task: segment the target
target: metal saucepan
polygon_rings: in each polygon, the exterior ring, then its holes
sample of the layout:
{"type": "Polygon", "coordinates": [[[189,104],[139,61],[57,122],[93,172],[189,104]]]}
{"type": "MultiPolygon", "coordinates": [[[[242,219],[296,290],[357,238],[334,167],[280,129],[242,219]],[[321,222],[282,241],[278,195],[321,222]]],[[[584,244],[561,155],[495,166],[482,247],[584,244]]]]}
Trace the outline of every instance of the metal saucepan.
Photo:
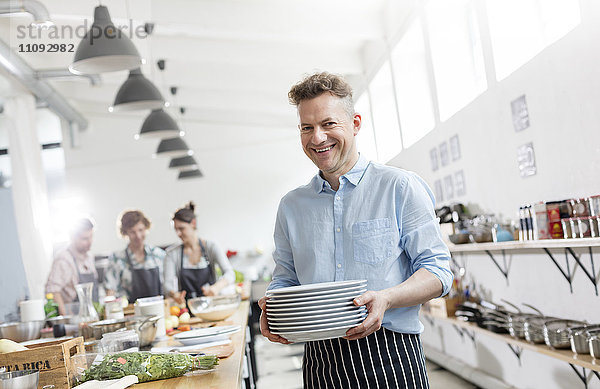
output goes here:
{"type": "Polygon", "coordinates": [[[4,372],[0,373],[0,389],[37,389],[38,385],[39,377],[39,370],[23,370],[21,371],[4,372]]]}
{"type": "Polygon", "coordinates": [[[558,349],[566,348],[570,348],[569,332],[570,334],[569,327],[581,326],[587,323],[579,321],[558,319],[556,320],[549,320],[544,323],[543,332],[545,344],[550,347],[558,349]]]}
{"type": "Polygon", "coordinates": [[[158,322],[161,318],[161,316],[135,316],[127,320],[126,328],[135,330],[139,337],[140,347],[145,347],[151,345],[154,340],[155,339],[158,325],[158,322]]]}
{"type": "Polygon", "coordinates": [[[588,340],[589,345],[590,353],[591,356],[596,359],[600,359],[600,334],[598,334],[590,337],[589,342],[588,340]]]}
{"type": "Polygon", "coordinates": [[[107,320],[104,320],[91,323],[89,325],[92,331],[92,337],[98,340],[100,340],[103,334],[113,332],[126,327],[126,319],[111,319],[107,320]]]}
{"type": "Polygon", "coordinates": [[[577,354],[590,354],[589,343],[589,338],[597,332],[600,332],[600,324],[595,325],[586,325],[577,327],[573,327],[569,328],[569,339],[572,351],[577,354]]]}

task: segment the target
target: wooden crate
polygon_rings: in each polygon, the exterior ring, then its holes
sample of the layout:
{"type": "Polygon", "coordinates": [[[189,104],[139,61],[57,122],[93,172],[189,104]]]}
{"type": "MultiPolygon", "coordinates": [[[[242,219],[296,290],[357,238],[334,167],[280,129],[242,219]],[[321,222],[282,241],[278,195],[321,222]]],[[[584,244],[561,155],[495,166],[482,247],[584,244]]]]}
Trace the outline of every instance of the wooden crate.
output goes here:
{"type": "Polygon", "coordinates": [[[73,381],[71,365],[71,357],[76,354],[85,352],[84,341],[82,337],[78,337],[73,339],[63,340],[59,340],[34,344],[27,346],[30,350],[26,350],[3,354],[0,354],[0,368],[5,367],[7,371],[27,370],[28,369],[40,370],[39,381],[38,387],[42,387],[46,385],[54,385],[56,389],[70,389],[73,381]]]}
{"type": "Polygon", "coordinates": [[[458,297],[451,298],[446,297],[442,298],[436,298],[429,301],[423,306],[424,310],[433,316],[446,318],[447,317],[453,317],[456,310],[456,305],[462,302],[458,297]]]}

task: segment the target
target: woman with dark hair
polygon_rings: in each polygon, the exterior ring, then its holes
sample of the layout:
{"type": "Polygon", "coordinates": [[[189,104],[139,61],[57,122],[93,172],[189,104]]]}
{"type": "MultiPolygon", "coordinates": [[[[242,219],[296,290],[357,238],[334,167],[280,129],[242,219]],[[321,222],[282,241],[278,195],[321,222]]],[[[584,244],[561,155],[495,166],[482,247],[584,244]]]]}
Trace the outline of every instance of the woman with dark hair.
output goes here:
{"type": "Polygon", "coordinates": [[[141,211],[137,210],[124,211],[119,219],[118,224],[120,234],[128,239],[128,244],[125,249],[112,254],[109,261],[109,266],[105,274],[104,283],[107,295],[126,296],[129,302],[134,302],[139,298],[163,295],[163,264],[166,253],[160,248],[144,244],[147,231],[152,224],[141,211]]]}
{"type": "Polygon", "coordinates": [[[198,238],[196,231],[197,223],[194,211],[195,205],[190,201],[185,207],[177,210],[172,219],[174,228],[182,244],[170,247],[167,251],[165,263],[165,287],[166,295],[173,298],[180,304],[184,303],[186,299],[204,295],[208,296],[217,295],[225,287],[235,282],[235,273],[225,254],[216,243],[198,238]],[[217,280],[216,265],[221,269],[222,276],[217,280]]]}

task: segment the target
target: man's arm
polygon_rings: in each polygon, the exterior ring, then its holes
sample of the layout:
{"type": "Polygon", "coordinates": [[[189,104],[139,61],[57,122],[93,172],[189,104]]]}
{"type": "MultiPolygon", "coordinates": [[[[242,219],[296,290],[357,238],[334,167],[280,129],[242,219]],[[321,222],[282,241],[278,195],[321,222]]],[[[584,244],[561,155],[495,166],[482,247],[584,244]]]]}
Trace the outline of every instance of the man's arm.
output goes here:
{"type": "Polygon", "coordinates": [[[442,240],[438,222],[434,212],[434,199],[433,195],[423,180],[415,175],[409,175],[403,181],[400,190],[401,195],[397,207],[400,210],[398,214],[400,237],[400,244],[410,261],[414,272],[408,279],[393,287],[379,291],[369,291],[355,300],[355,305],[366,305],[369,312],[368,316],[361,325],[351,329],[347,332],[348,339],[356,339],[364,337],[379,329],[382,322],[384,313],[387,309],[414,306],[447,294],[452,284],[453,276],[449,266],[450,255],[448,249],[442,240]]]}
{"type": "Polygon", "coordinates": [[[393,287],[378,291],[369,291],[354,300],[355,305],[360,306],[365,305],[369,312],[367,318],[359,325],[347,331],[345,339],[353,340],[365,337],[380,329],[385,311],[391,308],[398,308],[412,306],[421,304],[441,295],[442,291],[442,284],[438,277],[437,277],[424,268],[421,268],[405,281],[398,285],[393,287]]]}

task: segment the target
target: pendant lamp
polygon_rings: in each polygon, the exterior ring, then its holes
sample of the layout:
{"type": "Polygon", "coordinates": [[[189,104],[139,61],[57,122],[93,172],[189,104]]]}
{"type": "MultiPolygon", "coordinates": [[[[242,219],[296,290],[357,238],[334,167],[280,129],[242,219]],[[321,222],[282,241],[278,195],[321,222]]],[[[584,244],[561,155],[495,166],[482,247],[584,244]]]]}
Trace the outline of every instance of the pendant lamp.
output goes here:
{"type": "Polygon", "coordinates": [[[175,120],[166,112],[162,109],[155,109],[147,116],[142,125],[139,136],[148,138],[157,137],[163,138],[166,137],[178,137],[181,131],[175,120]]]}
{"type": "Polygon", "coordinates": [[[196,170],[181,171],[178,176],[179,181],[180,180],[185,179],[198,178],[203,177],[203,175],[199,169],[194,169],[196,170]]]}
{"type": "Polygon", "coordinates": [[[156,155],[159,156],[173,157],[174,158],[188,156],[194,154],[188,147],[184,140],[180,137],[175,137],[161,140],[157,149],[156,155]]]}
{"type": "Polygon", "coordinates": [[[165,102],[160,92],[154,84],[144,76],[139,68],[130,71],[128,78],[121,86],[115,98],[113,106],[109,108],[109,111],[133,111],[151,109],[159,109],[163,107],[165,102]]]}
{"type": "Polygon", "coordinates": [[[179,169],[177,170],[182,171],[193,170],[198,169],[198,165],[195,159],[191,156],[184,156],[186,157],[175,158],[171,159],[169,166],[169,168],[174,169],[179,169]]]}
{"type": "Polygon", "coordinates": [[[73,63],[69,65],[69,69],[72,73],[80,75],[85,74],[95,74],[134,69],[139,67],[142,62],[140,55],[135,46],[125,33],[115,27],[110,17],[107,7],[103,6],[96,6],[94,13],[94,21],[90,29],[79,44],[76,51],[73,63]]]}

